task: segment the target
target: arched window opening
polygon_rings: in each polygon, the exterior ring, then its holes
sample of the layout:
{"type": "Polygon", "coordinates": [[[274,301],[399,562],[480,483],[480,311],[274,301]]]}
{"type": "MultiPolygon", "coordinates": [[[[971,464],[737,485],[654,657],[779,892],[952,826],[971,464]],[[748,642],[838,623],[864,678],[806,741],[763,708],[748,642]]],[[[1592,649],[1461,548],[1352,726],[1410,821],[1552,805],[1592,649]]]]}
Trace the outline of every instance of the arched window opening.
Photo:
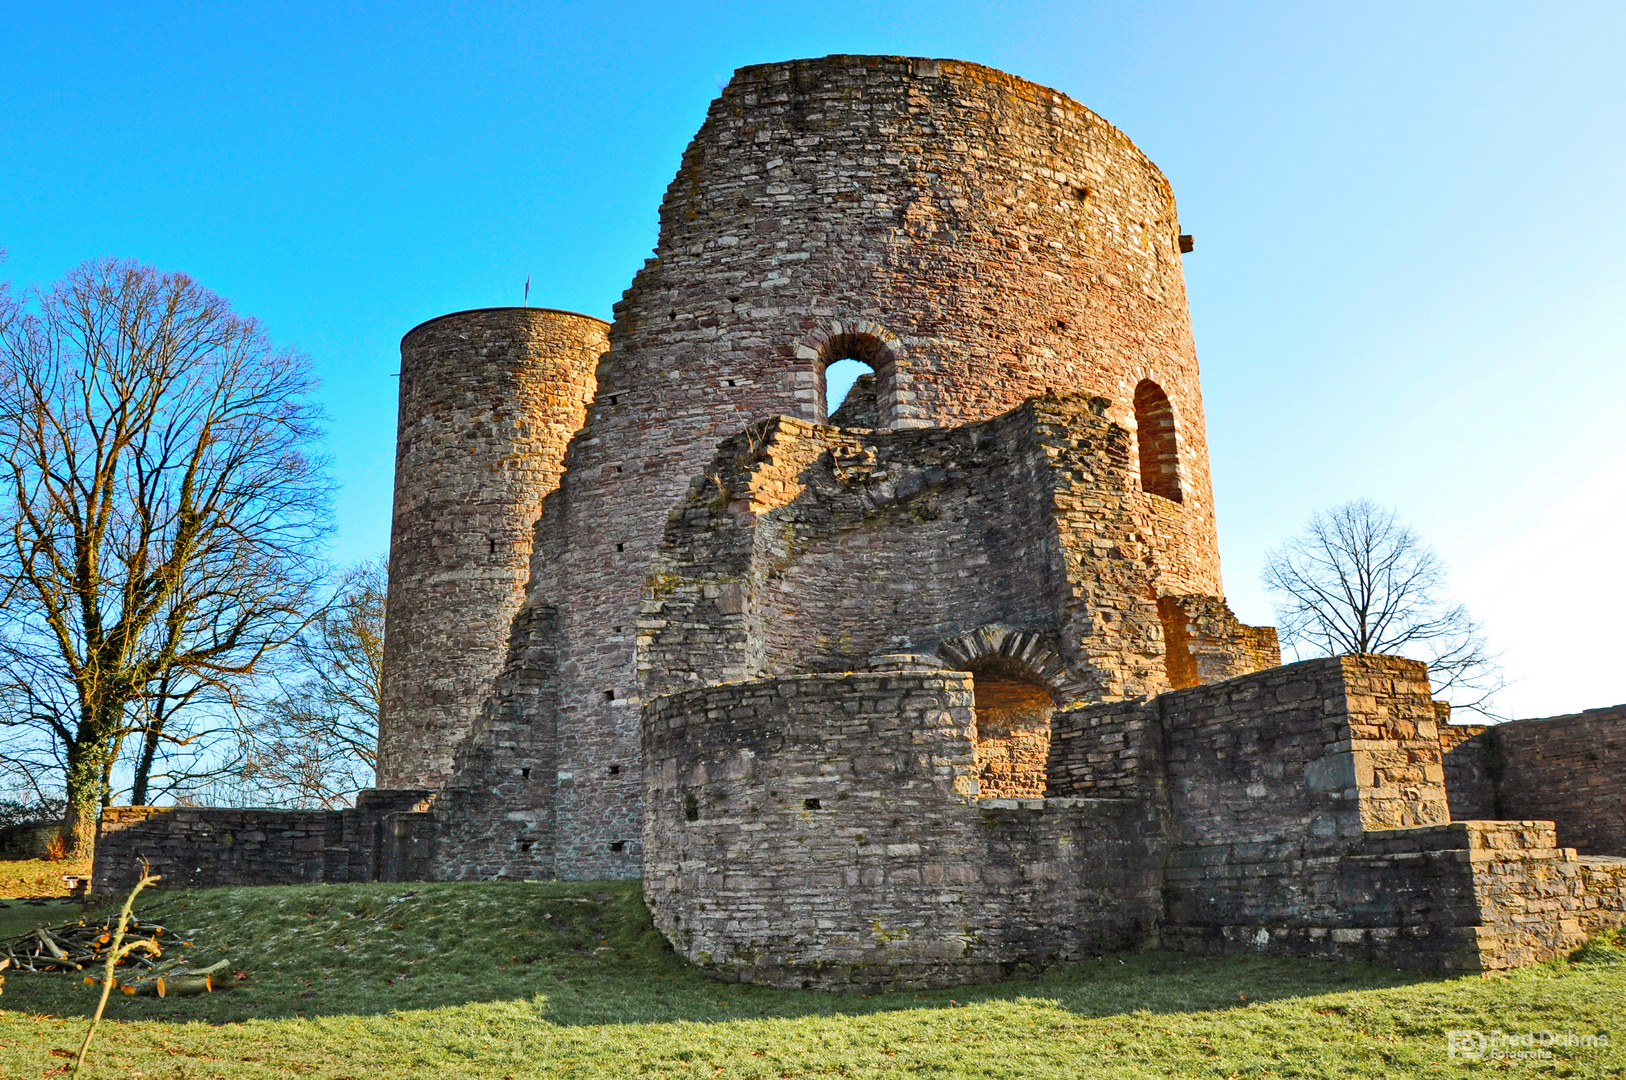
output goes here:
{"type": "Polygon", "coordinates": [[[1137,387],[1135,395],[1135,410],[1139,451],[1141,486],[1144,491],[1178,502],[1183,501],[1180,477],[1178,450],[1173,410],[1168,397],[1157,383],[1143,379],[1137,387]]]}
{"type": "Polygon", "coordinates": [[[816,399],[827,422],[847,427],[889,428],[894,411],[894,356],[888,344],[875,334],[861,331],[832,334],[818,348],[815,366],[818,380],[816,399]],[[846,393],[838,396],[830,391],[839,390],[844,382],[849,388],[846,393]]]}
{"type": "Polygon", "coordinates": [[[826,414],[830,423],[840,427],[863,428],[878,427],[874,368],[860,360],[845,358],[828,365],[824,370],[826,414]]]}
{"type": "Polygon", "coordinates": [[[1044,797],[1054,701],[1050,691],[1022,666],[1005,658],[994,658],[973,668],[973,689],[976,726],[974,753],[981,798],[1039,798],[1044,797]]]}

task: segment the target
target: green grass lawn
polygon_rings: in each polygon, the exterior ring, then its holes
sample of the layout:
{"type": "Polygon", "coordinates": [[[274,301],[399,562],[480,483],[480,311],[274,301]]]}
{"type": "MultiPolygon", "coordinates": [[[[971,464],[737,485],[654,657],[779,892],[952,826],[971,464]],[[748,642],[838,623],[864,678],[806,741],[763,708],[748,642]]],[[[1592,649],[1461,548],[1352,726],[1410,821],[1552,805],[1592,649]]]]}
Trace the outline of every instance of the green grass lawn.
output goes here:
{"type": "MultiPolygon", "coordinates": [[[[663,945],[633,883],[472,883],[241,888],[155,894],[140,911],[171,928],[199,959],[229,958],[248,978],[230,990],[188,1000],[114,997],[91,1053],[89,1077],[276,1077],[373,1078],[962,1076],[993,1077],[1197,1076],[1626,1075],[1626,950],[1600,941],[1572,959],[1496,977],[1445,978],[1319,961],[1203,960],[1156,952],[1105,958],[1026,979],[975,988],[861,997],[761,989],[706,980],[663,945]],[[1610,1047],[1555,1047],[1549,1060],[1469,1062],[1448,1058],[1446,1032],[1454,1029],[1606,1034],[1610,1047]]],[[[0,1007],[0,1078],[62,1075],[63,1052],[76,1050],[96,996],[73,976],[8,974],[0,1007]]],[[[62,919],[66,906],[32,907],[9,901],[0,912],[0,934],[62,919]]]]}

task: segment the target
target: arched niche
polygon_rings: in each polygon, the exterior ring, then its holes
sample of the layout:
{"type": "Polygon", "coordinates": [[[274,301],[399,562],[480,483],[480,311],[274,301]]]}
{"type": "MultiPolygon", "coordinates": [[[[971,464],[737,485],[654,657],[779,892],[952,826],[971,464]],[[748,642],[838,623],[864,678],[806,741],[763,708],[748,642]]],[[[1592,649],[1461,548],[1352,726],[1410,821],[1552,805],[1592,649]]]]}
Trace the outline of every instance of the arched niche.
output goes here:
{"type": "Polygon", "coordinates": [[[1044,795],[1052,716],[1057,706],[1082,700],[1087,691],[1045,633],[1001,624],[990,624],[942,638],[931,652],[948,667],[972,672],[977,734],[973,744],[982,797],[1013,798],[1038,798],[1044,795]]]}
{"type": "Polygon", "coordinates": [[[1141,485],[1143,490],[1178,503],[1183,501],[1177,434],[1173,409],[1168,396],[1157,383],[1144,378],[1137,386],[1135,394],[1135,409],[1141,485]]]}
{"type": "Polygon", "coordinates": [[[1046,772],[1055,702],[1051,692],[1039,677],[1020,662],[1004,657],[985,657],[972,666],[976,734],[973,745],[981,798],[1043,798],[1046,786],[1046,772]]]}

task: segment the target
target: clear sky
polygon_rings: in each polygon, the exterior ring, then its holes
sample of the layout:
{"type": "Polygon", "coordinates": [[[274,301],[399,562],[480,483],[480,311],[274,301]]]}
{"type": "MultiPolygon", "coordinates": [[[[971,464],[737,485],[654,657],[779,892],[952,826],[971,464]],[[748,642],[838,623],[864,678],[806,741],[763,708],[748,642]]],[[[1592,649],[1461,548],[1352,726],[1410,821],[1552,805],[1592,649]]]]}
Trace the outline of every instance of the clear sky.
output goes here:
{"type": "Polygon", "coordinates": [[[1257,575],[1264,553],[1316,509],[1363,495],[1393,506],[1448,559],[1456,592],[1484,620],[1516,683],[1501,705],[1524,717],[1626,701],[1621,625],[1626,608],[1626,355],[1625,4],[1609,3],[916,3],[566,4],[173,4],[5,4],[0,52],[0,274],[19,284],[49,281],[83,259],[113,254],[188,272],[315,358],[332,418],[330,446],[343,487],[335,559],[358,559],[387,547],[399,336],[421,320],[453,310],[518,303],[528,275],[533,303],[605,316],[655,241],[657,202],[709,103],[737,66],[835,52],[921,54],[986,63],[1065,91],[1125,130],[1168,175],[1197,250],[1184,260],[1204,383],[1228,597],[1245,621],[1271,621],[1257,575]]]}

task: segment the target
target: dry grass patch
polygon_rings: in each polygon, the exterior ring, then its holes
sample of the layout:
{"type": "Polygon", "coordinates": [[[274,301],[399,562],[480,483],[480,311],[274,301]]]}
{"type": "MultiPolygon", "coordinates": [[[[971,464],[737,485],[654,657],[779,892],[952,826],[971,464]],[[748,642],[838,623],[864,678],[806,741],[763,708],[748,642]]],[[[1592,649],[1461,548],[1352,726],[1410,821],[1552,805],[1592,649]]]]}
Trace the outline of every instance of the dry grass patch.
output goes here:
{"type": "Polygon", "coordinates": [[[65,875],[89,876],[90,860],[79,861],[65,860],[0,860],[0,899],[25,898],[62,897],[67,893],[62,879],[65,875]]]}

